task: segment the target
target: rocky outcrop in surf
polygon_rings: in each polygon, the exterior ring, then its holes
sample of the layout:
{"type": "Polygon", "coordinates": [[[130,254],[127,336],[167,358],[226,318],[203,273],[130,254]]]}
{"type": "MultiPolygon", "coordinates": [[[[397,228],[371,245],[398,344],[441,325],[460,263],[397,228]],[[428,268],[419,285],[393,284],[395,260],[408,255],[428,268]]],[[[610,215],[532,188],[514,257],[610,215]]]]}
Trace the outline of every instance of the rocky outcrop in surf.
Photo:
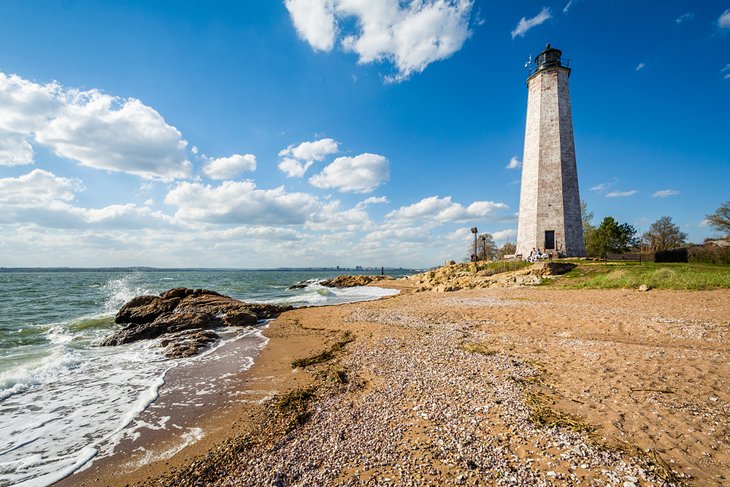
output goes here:
{"type": "Polygon", "coordinates": [[[320,284],[323,286],[337,288],[345,288],[350,287],[363,286],[384,280],[392,280],[393,278],[389,276],[381,276],[377,275],[373,276],[359,275],[347,276],[349,275],[342,275],[329,280],[322,281],[320,284]]]}
{"type": "Polygon", "coordinates": [[[213,291],[202,289],[175,288],[162,293],[158,296],[148,295],[135,297],[120,308],[115,319],[116,323],[126,325],[102,340],[99,345],[106,346],[119,345],[145,339],[152,339],[165,335],[161,342],[167,356],[176,358],[195,355],[220,337],[211,330],[225,326],[240,326],[255,325],[259,320],[271,318],[293,307],[267,304],[248,304],[213,291]]]}

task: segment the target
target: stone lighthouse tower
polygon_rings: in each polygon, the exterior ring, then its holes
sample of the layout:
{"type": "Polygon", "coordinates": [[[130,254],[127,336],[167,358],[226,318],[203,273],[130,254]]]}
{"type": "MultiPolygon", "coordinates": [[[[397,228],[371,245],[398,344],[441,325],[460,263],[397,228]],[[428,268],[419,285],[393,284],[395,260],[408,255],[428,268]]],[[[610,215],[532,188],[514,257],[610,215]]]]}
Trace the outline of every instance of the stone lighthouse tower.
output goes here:
{"type": "Polygon", "coordinates": [[[517,245],[517,253],[526,258],[534,248],[560,256],[585,256],[581,216],[568,79],[571,71],[563,61],[561,51],[553,48],[548,44],[545,50],[536,56],[534,65],[527,80],[528,92],[527,114],[522,173],[517,245]]]}

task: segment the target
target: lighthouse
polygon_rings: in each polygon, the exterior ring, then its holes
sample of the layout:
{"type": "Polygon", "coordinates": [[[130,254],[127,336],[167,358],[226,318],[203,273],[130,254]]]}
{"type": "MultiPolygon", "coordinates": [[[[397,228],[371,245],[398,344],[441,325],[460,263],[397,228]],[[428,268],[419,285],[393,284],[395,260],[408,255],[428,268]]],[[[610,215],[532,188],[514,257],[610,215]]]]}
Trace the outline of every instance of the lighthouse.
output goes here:
{"type": "Polygon", "coordinates": [[[527,80],[528,96],[518,224],[517,253],[526,258],[534,248],[558,256],[585,256],[576,163],[569,86],[569,78],[571,71],[560,50],[553,48],[548,44],[544,51],[537,55],[527,80]]]}

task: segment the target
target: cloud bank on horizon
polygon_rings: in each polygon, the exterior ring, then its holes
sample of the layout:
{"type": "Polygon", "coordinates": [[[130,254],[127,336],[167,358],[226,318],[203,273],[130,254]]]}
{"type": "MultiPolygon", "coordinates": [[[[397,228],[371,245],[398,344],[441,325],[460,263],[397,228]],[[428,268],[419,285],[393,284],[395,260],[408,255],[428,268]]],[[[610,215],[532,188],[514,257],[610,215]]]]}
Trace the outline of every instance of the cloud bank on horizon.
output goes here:
{"type": "MultiPolygon", "coordinates": [[[[512,222],[505,203],[478,200],[466,206],[435,196],[388,212],[380,223],[373,220],[367,208],[389,203],[387,196],[370,196],[348,208],[332,194],[317,193],[321,189],[341,193],[368,194],[388,183],[390,161],[380,154],[339,155],[344,144],[327,137],[290,145],[278,152],[279,168],[285,178],[303,178],[315,162],[324,166],[307,180],[312,191],[289,191],[284,184],[271,188],[259,188],[252,179],[239,180],[242,175],[255,174],[258,167],[257,156],[250,153],[211,158],[188,146],[180,131],[165,121],[160,113],[136,99],[121,99],[96,90],[69,89],[56,82],[42,84],[0,72],[0,166],[36,166],[35,147],[49,150],[61,161],[112,174],[125,174],[140,179],[140,193],[159,188],[163,206],[148,198],[143,205],[125,203],[94,207],[81,206],[77,200],[88,188],[83,180],[58,175],[46,169],[35,168],[19,176],[0,178],[0,224],[6,228],[0,243],[16,248],[21,260],[2,265],[84,265],[97,259],[98,265],[180,265],[180,258],[191,248],[206,248],[206,254],[190,266],[237,265],[223,258],[234,251],[265,255],[260,265],[322,265],[358,255],[358,262],[382,262],[384,255],[411,255],[410,265],[419,265],[437,246],[435,232],[445,226],[489,219],[512,222]],[[78,257],[63,256],[72,247],[78,257]]],[[[460,251],[459,245],[442,251],[460,251]]]]}

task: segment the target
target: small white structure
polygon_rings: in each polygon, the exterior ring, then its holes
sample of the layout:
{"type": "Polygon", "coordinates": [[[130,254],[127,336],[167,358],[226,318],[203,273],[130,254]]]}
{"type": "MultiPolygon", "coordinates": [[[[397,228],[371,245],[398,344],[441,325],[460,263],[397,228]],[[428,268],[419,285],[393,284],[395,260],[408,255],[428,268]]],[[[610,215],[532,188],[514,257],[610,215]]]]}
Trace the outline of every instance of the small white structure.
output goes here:
{"type": "Polygon", "coordinates": [[[561,51],[553,48],[548,44],[545,50],[535,57],[535,63],[527,80],[528,92],[527,117],[524,148],[516,254],[520,254],[525,258],[535,248],[554,255],[567,256],[585,256],[581,216],[568,78],[571,71],[563,62],[561,51]]]}

